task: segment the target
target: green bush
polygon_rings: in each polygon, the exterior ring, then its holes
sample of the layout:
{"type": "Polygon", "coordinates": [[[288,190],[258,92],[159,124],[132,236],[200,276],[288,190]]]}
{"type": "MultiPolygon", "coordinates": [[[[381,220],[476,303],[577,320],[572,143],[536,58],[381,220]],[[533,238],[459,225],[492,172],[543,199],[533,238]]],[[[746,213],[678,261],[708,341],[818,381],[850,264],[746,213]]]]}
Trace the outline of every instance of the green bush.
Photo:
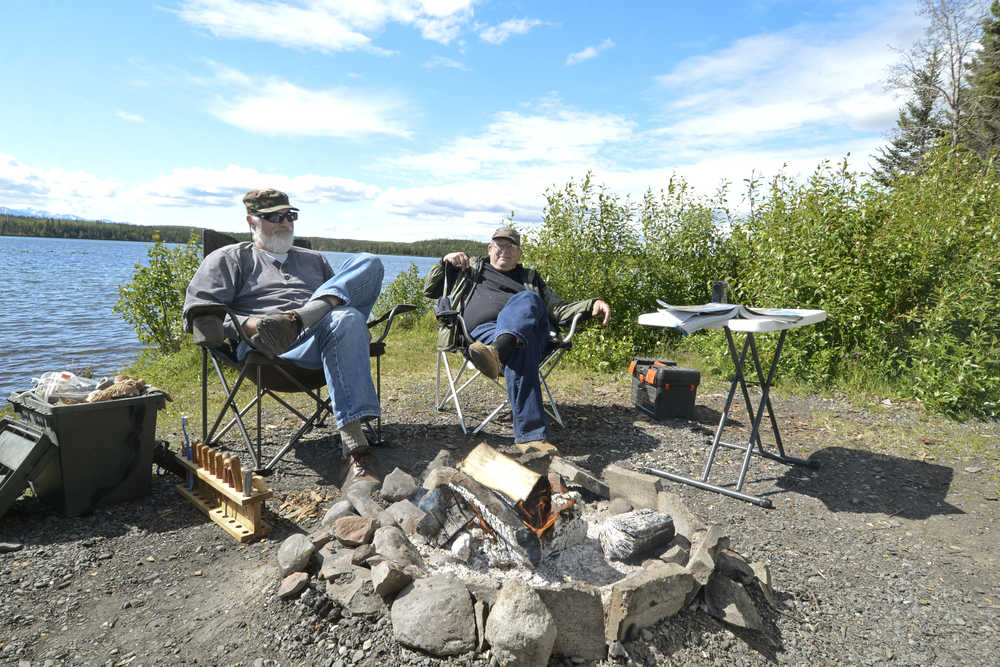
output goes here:
{"type": "Polygon", "coordinates": [[[179,349],[183,334],[182,327],[182,314],[185,291],[201,260],[201,243],[198,234],[193,234],[186,245],[171,248],[159,240],[147,251],[149,266],[137,264],[131,282],[119,288],[119,299],[113,310],[136,329],[139,341],[145,345],[156,346],[161,352],[173,352],[179,349]]]}
{"type": "Polygon", "coordinates": [[[728,262],[724,238],[720,236],[715,223],[721,208],[710,201],[698,199],[681,179],[672,179],[664,192],[648,192],[639,204],[623,199],[592,183],[589,175],[579,183],[571,182],[562,189],[549,191],[541,229],[525,235],[525,263],[539,271],[548,283],[567,301],[599,296],[612,307],[612,323],[606,328],[587,326],[580,334],[572,356],[577,362],[598,370],[625,369],[629,357],[655,347],[663,332],[636,325],[637,315],[655,309],[657,298],[674,304],[707,302],[711,281],[727,276],[728,262]]]}
{"type": "Polygon", "coordinates": [[[423,287],[424,281],[415,263],[411,263],[408,270],[399,274],[380,294],[373,309],[373,315],[380,316],[391,309],[395,304],[406,303],[416,306],[416,310],[402,316],[394,321],[394,326],[399,326],[405,329],[411,328],[419,322],[422,316],[430,307],[430,300],[423,295],[423,287]]]}
{"type": "MultiPolygon", "coordinates": [[[[639,205],[593,185],[589,177],[548,193],[543,225],[525,238],[526,260],[567,300],[599,295],[613,306],[613,324],[606,329],[588,327],[580,334],[574,360],[602,370],[621,368],[631,354],[648,354],[666,340],[681,354],[697,353],[709,374],[730,374],[731,364],[721,331],[704,331],[685,338],[635,324],[637,315],[656,308],[655,298],[677,305],[708,302],[711,280],[728,278],[734,304],[825,309],[827,322],[792,332],[782,354],[781,377],[795,377],[817,388],[866,386],[921,400],[929,409],[953,416],[1000,417],[1000,207],[1000,178],[995,170],[959,150],[940,149],[928,154],[919,173],[898,178],[889,189],[872,183],[842,164],[822,163],[805,183],[780,174],[769,182],[747,181],[748,212],[733,218],[722,205],[724,190],[711,199],[697,198],[683,181],[672,179],[665,191],[647,194],[639,205]]],[[[778,336],[759,336],[758,344],[764,357],[770,355],[778,336]]]]}
{"type": "MultiPolygon", "coordinates": [[[[841,165],[822,164],[805,184],[780,175],[760,194],[758,183],[751,184],[749,214],[734,222],[729,244],[734,264],[731,280],[735,302],[753,306],[821,308],[829,313],[826,323],[794,332],[782,357],[782,374],[796,376],[816,386],[840,385],[849,378],[868,377],[872,383],[893,386],[899,395],[921,399],[931,409],[953,415],[997,416],[1000,386],[997,362],[1000,308],[996,246],[1000,205],[997,175],[961,152],[942,150],[929,154],[919,174],[899,178],[889,190],[867,182],[841,165]]],[[[717,366],[724,367],[723,347],[702,343],[699,350],[717,366]]],[[[767,352],[776,337],[759,337],[767,352]]]]}

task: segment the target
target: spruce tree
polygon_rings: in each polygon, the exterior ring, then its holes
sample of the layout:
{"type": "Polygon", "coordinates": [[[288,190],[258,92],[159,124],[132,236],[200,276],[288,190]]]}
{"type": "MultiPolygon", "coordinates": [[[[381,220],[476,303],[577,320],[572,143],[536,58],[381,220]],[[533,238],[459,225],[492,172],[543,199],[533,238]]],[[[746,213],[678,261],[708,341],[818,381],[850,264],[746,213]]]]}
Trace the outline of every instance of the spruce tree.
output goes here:
{"type": "Polygon", "coordinates": [[[989,15],[984,18],[982,23],[981,48],[970,66],[969,91],[967,98],[970,102],[968,127],[966,141],[984,161],[993,158],[1000,149],[1000,2],[995,0],[991,3],[989,15]]]}
{"type": "Polygon", "coordinates": [[[940,80],[941,60],[935,49],[928,56],[924,66],[913,73],[909,87],[912,97],[900,111],[893,137],[889,145],[882,148],[874,158],[878,165],[873,171],[874,178],[884,184],[889,184],[900,175],[916,172],[924,154],[934,146],[946,129],[937,105],[940,94],[940,80]]]}

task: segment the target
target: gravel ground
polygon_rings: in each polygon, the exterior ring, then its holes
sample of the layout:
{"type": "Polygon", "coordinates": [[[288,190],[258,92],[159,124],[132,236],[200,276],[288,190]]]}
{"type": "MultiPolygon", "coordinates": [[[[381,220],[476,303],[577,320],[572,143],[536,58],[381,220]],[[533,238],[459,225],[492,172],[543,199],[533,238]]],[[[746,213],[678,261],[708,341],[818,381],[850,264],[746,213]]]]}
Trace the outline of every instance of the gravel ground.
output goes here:
{"type": "MultiPolygon", "coordinates": [[[[867,409],[836,399],[776,395],[775,404],[787,453],[819,462],[819,469],[793,468],[755,457],[744,490],[772,500],[773,510],[668,481],[702,519],[723,525],[735,551],[771,566],[775,606],[758,601],[768,630],[762,634],[734,630],[691,607],[623,644],[627,655],[602,664],[858,664],[993,665],[1000,650],[1000,554],[1000,464],[998,423],[947,425],[943,434],[985,442],[992,455],[975,459],[948,458],[922,415],[910,407],[876,405],[867,409]]],[[[271,513],[272,536],[248,545],[239,545],[174,492],[174,477],[154,477],[150,496],[72,519],[56,515],[33,498],[22,498],[0,521],[0,552],[0,570],[0,664],[380,665],[489,664],[489,653],[441,661],[396,645],[389,620],[347,617],[312,588],[294,603],[277,600],[276,546],[289,534],[315,530],[323,511],[338,497],[343,468],[334,431],[324,428],[311,432],[268,481],[276,496],[268,507],[277,511],[284,496],[312,488],[326,498],[315,514],[293,520],[271,513]]],[[[567,459],[598,473],[610,462],[699,476],[725,395],[702,387],[694,419],[653,422],[632,408],[625,382],[559,394],[568,427],[554,429],[552,440],[567,459]]],[[[385,405],[388,446],[375,451],[383,474],[398,466],[417,476],[443,446],[463,455],[483,439],[504,451],[511,443],[509,423],[492,424],[481,438],[464,438],[449,413],[438,414],[427,404],[434,385],[410,383],[405,390],[389,385],[385,405]]],[[[739,454],[729,451],[712,472],[713,482],[735,483],[739,454]]],[[[726,438],[737,442],[745,431],[745,413],[736,412],[726,438]]],[[[181,436],[162,422],[158,434],[176,449],[181,436]]],[[[276,438],[293,424],[279,420],[269,432],[276,438]]]]}

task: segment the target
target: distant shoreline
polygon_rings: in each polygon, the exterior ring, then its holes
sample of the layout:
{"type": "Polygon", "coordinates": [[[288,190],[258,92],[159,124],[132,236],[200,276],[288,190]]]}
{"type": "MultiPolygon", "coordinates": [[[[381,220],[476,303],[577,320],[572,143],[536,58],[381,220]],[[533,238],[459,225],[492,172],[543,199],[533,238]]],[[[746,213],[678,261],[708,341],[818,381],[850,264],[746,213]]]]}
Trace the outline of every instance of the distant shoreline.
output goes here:
{"type": "MultiPolygon", "coordinates": [[[[161,241],[168,243],[186,243],[193,235],[200,237],[203,228],[187,226],[149,226],[121,223],[62,219],[0,214],[0,236],[128,241],[150,243],[161,241]]],[[[465,239],[437,239],[409,242],[338,239],[307,236],[314,250],[338,252],[369,252],[374,254],[425,257],[439,257],[457,250],[463,250],[470,254],[486,255],[486,243],[465,239]]],[[[250,240],[249,232],[231,234],[241,241],[250,240]]]]}

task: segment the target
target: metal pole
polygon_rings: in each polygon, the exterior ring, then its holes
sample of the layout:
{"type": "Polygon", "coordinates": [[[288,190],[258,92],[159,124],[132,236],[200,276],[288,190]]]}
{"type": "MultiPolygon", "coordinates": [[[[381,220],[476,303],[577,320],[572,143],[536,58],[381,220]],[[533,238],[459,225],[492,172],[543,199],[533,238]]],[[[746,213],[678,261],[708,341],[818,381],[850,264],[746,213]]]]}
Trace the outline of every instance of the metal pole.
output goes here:
{"type": "Polygon", "coordinates": [[[742,493],[697,480],[650,468],[640,468],[640,472],[651,474],[674,481],[690,485],[701,489],[716,492],[737,499],[752,503],[766,509],[772,509],[773,505],[770,500],[742,493]]]}

